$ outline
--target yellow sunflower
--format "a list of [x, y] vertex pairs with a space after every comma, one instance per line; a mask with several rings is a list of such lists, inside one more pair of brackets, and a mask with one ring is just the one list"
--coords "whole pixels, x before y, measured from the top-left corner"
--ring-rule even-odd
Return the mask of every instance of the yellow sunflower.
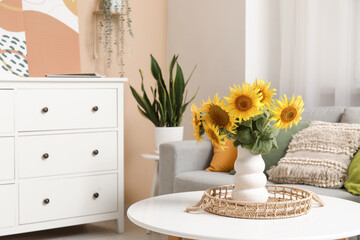
[[191, 109], [193, 120], [192, 122], [193, 124], [195, 130], [198, 126], [202, 125], [201, 124], [201, 115], [200, 110], [197, 106], [196, 104], [192, 104]]
[[196, 137], [198, 144], [203, 138], [201, 132], [201, 123], [202, 125], [201, 119], [201, 115], [200, 110], [195, 103], [191, 106], [191, 110], [193, 119], [192, 124], [193, 122], [193, 127], [195, 130], [193, 134], [194, 137]]
[[195, 130], [193, 134], [194, 137], [196, 138], [197, 142], [198, 143], [202, 141], [203, 137], [201, 133], [201, 125], [198, 125], [196, 128], [194, 125]]
[[205, 113], [204, 118], [207, 121], [209, 121], [216, 126], [220, 128], [226, 128], [228, 131], [233, 132], [233, 128], [236, 127], [234, 123], [234, 119], [229, 113], [226, 109], [224, 102], [224, 100], [220, 101], [220, 99], [217, 94], [216, 94], [212, 102], [208, 97], [208, 101], [202, 103], [203, 111]]
[[258, 89], [254, 89], [251, 85], [243, 83], [242, 87], [234, 85], [234, 89], [230, 87], [230, 97], [225, 97], [228, 103], [226, 107], [227, 109], [234, 118], [238, 118], [239, 122], [247, 120], [254, 116], [261, 114], [260, 107], [262, 106], [261, 102], [262, 96]]
[[291, 99], [284, 95], [284, 98], [281, 98], [282, 101], [277, 100], [277, 107], [273, 107], [275, 108], [270, 112], [274, 115], [271, 119], [276, 121], [275, 126], [275, 127], [279, 129], [283, 129], [287, 130], [287, 129], [292, 127], [292, 124], [298, 125], [296, 124], [302, 119], [300, 115], [302, 114], [303, 110], [304, 103], [301, 96], [299, 96], [295, 99], [294, 94]]
[[220, 135], [219, 128], [210, 122], [205, 122], [203, 125], [205, 131], [207, 135], [212, 142], [213, 146], [215, 146], [223, 150], [224, 148], [225, 142], [224, 137], [225, 139], [225, 135]]
[[271, 109], [272, 107], [272, 102], [275, 101], [272, 97], [277, 94], [273, 92], [277, 90], [275, 89], [269, 89], [271, 84], [271, 82], [265, 82], [264, 80], [260, 79], [259, 81], [256, 79], [252, 86], [254, 87], [252, 88], [258, 89], [258, 90], [262, 95], [262, 99], [259, 101], [264, 105], [263, 107], [263, 111], [265, 108]]

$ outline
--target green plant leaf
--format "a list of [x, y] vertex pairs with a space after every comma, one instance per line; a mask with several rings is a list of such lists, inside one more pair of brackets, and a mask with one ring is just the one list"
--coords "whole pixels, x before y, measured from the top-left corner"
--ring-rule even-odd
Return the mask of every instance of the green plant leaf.
[[168, 117], [167, 121], [170, 125], [168, 126], [174, 126], [174, 124], [172, 123], [176, 122], [176, 117], [174, 112], [172, 100], [169, 94], [167, 93], [169, 92], [166, 92], [166, 96], [167, 100], [166, 102], [167, 106], [166, 104], [167, 110], [166, 108], [167, 114], [167, 119]]
[[[159, 81], [157, 85], [158, 87], [159, 100], [158, 100], [161, 105], [163, 106], [167, 106], [166, 100], [167, 96], [166, 97], [167, 93], [166, 90], [163, 85], [162, 85], [160, 81]], [[164, 117], [166, 118], [166, 114], [165, 115]], [[166, 112], [165, 110], [164, 112], [165, 114]], [[164, 120], [165, 122], [165, 119]]]
[[[169, 68], [169, 96], [171, 100], [171, 103], [174, 104], [175, 102], [175, 97], [174, 80], [174, 76], [173, 76], [175, 64], [176, 64], [178, 57], [177, 55], [174, 55], [171, 61]], [[175, 107], [172, 104], [171, 108]]]
[[193, 101], [196, 96], [199, 88], [189, 102], [186, 102], [186, 96], [184, 99], [186, 85], [190, 79], [196, 67], [194, 69], [185, 84], [183, 72], [177, 61], [178, 59], [178, 55], [174, 55], [169, 66], [169, 87], [165, 83], [161, 69], [158, 63], [154, 57], [150, 55], [151, 62], [150, 65], [152, 76], [156, 79], [156, 84], [154, 88], [150, 86], [150, 88], [153, 99], [150, 99], [145, 88], [143, 74], [140, 69], [142, 97], [137, 93], [135, 89], [131, 87], [132, 94], [138, 103], [142, 115], [148, 117], [152, 122], [156, 122], [156, 126], [178, 126], [181, 124], [182, 116], [190, 102]]
[[151, 56], [151, 71], [154, 78], [158, 81], [163, 81], [163, 78], [161, 69], [156, 60], [153, 56], [152, 54]]
[[183, 103], [183, 97], [184, 93], [185, 85], [184, 79], [183, 72], [179, 64], [176, 64], [177, 66], [176, 72], [174, 85], [175, 91], [175, 96], [176, 114], [179, 116], [181, 112], [181, 107]]
[[191, 99], [182, 106], [181, 110], [181, 114], [183, 114], [185, 111], [187, 107], [195, 98], [199, 90], [199, 87], [198, 87], [195, 93]]
[[147, 118], [151, 121], [152, 121], [155, 126], [159, 126], [157, 124], [157, 122], [154, 122], [151, 117], [138, 106], [137, 105], [138, 110], [143, 117]]
[[275, 137], [272, 141], [273, 148], [279, 149], [278, 148], [277, 140]]
[[155, 99], [156, 104], [159, 110], [160, 116], [160, 125], [161, 127], [166, 126], [166, 113], [162, 105], [159, 101]]
[[250, 120], [243, 121], [239, 124], [247, 127], [251, 127], [252, 125], [252, 121], [253, 123], [252, 119], [248, 119]]
[[195, 66], [187, 80], [185, 84], [185, 88], [186, 87], [188, 83], [193, 75], [193, 74], [195, 71], [197, 67], [197, 65], [195, 65]]
[[261, 132], [265, 131], [264, 130], [263, 127], [264, 129], [264, 124], [266, 120], [267, 119], [261, 118], [257, 118], [259, 119], [255, 120], [256, 129], [260, 131]]
[[254, 140], [250, 129], [249, 128], [245, 128], [245, 129], [240, 130], [237, 132], [236, 137], [241, 143], [242, 144], [249, 145], [254, 143]]
[[172, 81], [173, 81], [173, 74], [174, 68], [178, 58], [178, 55], [174, 55], [170, 63], [169, 68], [169, 78], [170, 76], [169, 80]]
[[[143, 75], [141, 70], [139, 70], [141, 77], [141, 89], [143, 92], [143, 99], [147, 106], [148, 106], [152, 109], [154, 110], [147, 95], [144, 85], [144, 80]], [[152, 114], [155, 118], [155, 110], [154, 112], [152, 111], [151, 112], [151, 116]]]
[[139, 105], [144, 111], [149, 118], [153, 123], [157, 123], [155, 125], [157, 126], [158, 124], [156, 119], [155, 114], [152, 110], [152, 109], [151, 105], [147, 104], [144, 100], [137, 92], [132, 86], [130, 86], [131, 90], [132, 93], [135, 99]]
[[240, 141], [236, 139], [233, 143], [234, 147], [237, 147], [241, 145], [241, 142]]
[[257, 154], [266, 154], [270, 152], [273, 146], [273, 142], [271, 141], [264, 141], [259, 138], [258, 138], [254, 145], [252, 152], [252, 153], [256, 155]]

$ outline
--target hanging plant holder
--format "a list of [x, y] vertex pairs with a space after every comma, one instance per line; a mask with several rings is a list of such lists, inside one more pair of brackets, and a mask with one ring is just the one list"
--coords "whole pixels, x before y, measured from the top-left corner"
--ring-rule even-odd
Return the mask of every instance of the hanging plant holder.
[[[94, 29], [93, 42], [94, 49], [93, 50], [95, 60], [99, 57], [97, 50], [97, 43], [103, 44], [107, 67], [110, 68], [112, 64], [112, 57], [114, 52], [113, 48], [115, 44], [116, 49], [116, 53], [119, 57], [119, 63], [120, 69], [119, 73], [122, 78], [124, 75], [124, 70], [125, 62], [124, 64], [125, 44], [125, 35], [127, 31], [132, 38], [133, 36], [130, 14], [131, 10], [129, 6], [129, 0], [98, 0], [97, 2], [95, 11], [93, 13], [93, 25]], [[111, 1], [118, 2], [115, 6], [111, 4]], [[99, 24], [97, 24], [98, 20], [98, 17], [100, 17]]]

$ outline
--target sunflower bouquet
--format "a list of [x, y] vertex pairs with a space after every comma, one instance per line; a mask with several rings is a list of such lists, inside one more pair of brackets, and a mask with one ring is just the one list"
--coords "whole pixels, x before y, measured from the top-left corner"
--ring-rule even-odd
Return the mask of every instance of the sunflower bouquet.
[[273, 99], [276, 89], [270, 89], [271, 83], [256, 79], [253, 84], [245, 83], [241, 85], [234, 85], [234, 89], [230, 87], [230, 97], [225, 97], [221, 100], [217, 93], [212, 100], [210, 98], [202, 103], [200, 108], [194, 103], [191, 108], [193, 120], [194, 135], [199, 143], [202, 140], [205, 133], [212, 142], [214, 146], [224, 149], [225, 139], [234, 139], [234, 147], [239, 146], [251, 150], [252, 154], [265, 154], [270, 152], [272, 148], [277, 148], [277, 143], [276, 138], [280, 129], [287, 129], [298, 123], [301, 119], [304, 104], [301, 96], [289, 98], [285, 95], [279, 100]]

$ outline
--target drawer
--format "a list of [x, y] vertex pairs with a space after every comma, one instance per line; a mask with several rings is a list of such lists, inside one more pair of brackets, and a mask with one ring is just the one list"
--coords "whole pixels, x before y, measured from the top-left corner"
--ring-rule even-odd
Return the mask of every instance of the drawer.
[[0, 120], [0, 133], [9, 133], [14, 131], [14, 95], [13, 90], [0, 90], [0, 107], [1, 111]]
[[10, 227], [15, 226], [16, 206], [16, 189], [15, 184], [11, 184], [7, 185], [0, 185], [0, 228]]
[[117, 174], [110, 174], [108, 175], [101, 175], [95, 176], [74, 178], [51, 180], [42, 180], [22, 182], [19, 185], [19, 223], [23, 224], [47, 221], [96, 214], [112, 212], [117, 211]]
[[17, 90], [17, 124], [19, 131], [63, 130], [68, 129], [102, 128], [117, 127], [117, 89], [43, 89], [41, 90]]
[[17, 155], [19, 166], [19, 178], [37, 177], [63, 174], [78, 173], [96, 171], [117, 169], [117, 132], [113, 132], [81, 133], [77, 134], [45, 135], [39, 136], [23, 136], [18, 138], [17, 146], [19, 151]]
[[15, 173], [14, 164], [14, 138], [12, 137], [0, 137], [0, 181], [3, 180], [9, 180], [14, 179], [14, 171]]

